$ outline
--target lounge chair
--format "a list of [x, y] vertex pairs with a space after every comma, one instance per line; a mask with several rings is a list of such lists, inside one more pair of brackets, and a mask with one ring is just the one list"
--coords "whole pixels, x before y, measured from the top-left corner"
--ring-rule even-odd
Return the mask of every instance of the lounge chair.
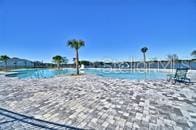
[[187, 75], [189, 68], [178, 68], [177, 67], [176, 72], [174, 75], [172, 74], [167, 75], [168, 79], [167, 78], [168, 82], [172, 81], [173, 84], [176, 84], [176, 82], [182, 82], [180, 83], [190, 84], [191, 81], [190, 78], [187, 78]]

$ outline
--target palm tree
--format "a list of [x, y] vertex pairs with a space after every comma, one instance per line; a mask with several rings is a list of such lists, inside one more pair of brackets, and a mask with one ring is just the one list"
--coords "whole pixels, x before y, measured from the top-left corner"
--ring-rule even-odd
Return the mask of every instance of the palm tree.
[[2, 55], [1, 57], [0, 55], [0, 61], [2, 61], [6, 64], [5, 65], [7, 71], [7, 61], [11, 58], [6, 55]]
[[147, 47], [143, 47], [141, 50], [142, 54], [143, 52], [144, 63], [146, 63], [146, 53], [148, 50], [148, 48]]
[[192, 55], [195, 60], [196, 56], [196, 50], [194, 50], [193, 52], [192, 50], [191, 57]]
[[57, 55], [52, 58], [54, 63], [58, 64], [57, 65], [57, 68], [60, 69], [60, 65], [64, 60], [64, 58], [62, 56], [58, 55]]
[[69, 40], [67, 43], [68, 46], [74, 49], [75, 49], [76, 57], [76, 63], [75, 61], [76, 67], [77, 75], [79, 75], [79, 52], [78, 52], [81, 47], [85, 46], [85, 42], [81, 40], [72, 39], [74, 40]]

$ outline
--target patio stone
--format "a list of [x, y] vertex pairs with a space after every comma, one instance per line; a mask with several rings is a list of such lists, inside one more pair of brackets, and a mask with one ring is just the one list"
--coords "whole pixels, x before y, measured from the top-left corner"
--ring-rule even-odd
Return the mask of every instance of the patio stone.
[[[105, 78], [92, 75], [84, 75], [79, 77], [69, 76], [60, 76], [48, 79], [35, 79], [37, 80], [29, 79], [23, 80], [15, 78], [9, 78], [0, 76], [0, 108], [8, 110], [42, 120], [61, 124], [63, 125], [86, 129], [109, 130], [127, 130], [131, 129], [136, 130], [160, 130], [165, 129], [170, 130], [189, 130], [196, 129], [196, 85], [187, 86], [182, 84], [173, 85], [164, 80], [149, 81], [139, 80], [141, 81]], [[0, 109], [0, 129], [17, 129], [21, 130], [26, 129], [31, 130], [44, 130], [45, 128], [26, 123], [20, 120], [12, 121], [13, 119], [1, 113], [2, 112], [6, 112]], [[71, 129], [68, 128], [50, 124], [37, 122], [32, 119], [27, 120], [39, 124], [43, 124], [49, 127], [53, 127], [60, 130], [63, 129]], [[13, 113], [11, 115], [15, 116]], [[22, 119], [18, 116], [16, 117]]]

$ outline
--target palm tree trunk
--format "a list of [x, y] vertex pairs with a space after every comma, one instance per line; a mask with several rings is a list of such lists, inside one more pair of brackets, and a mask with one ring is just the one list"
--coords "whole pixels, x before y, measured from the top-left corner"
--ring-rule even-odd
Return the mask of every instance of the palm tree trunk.
[[76, 49], [76, 67], [77, 75], [79, 75], [79, 58], [78, 49]]
[[144, 61], [144, 67], [146, 70], [146, 57], [145, 53], [143, 53]]

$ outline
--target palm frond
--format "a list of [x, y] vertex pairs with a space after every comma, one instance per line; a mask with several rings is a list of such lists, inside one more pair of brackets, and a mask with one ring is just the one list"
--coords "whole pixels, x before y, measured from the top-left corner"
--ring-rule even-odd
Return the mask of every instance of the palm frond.
[[147, 47], [143, 47], [141, 50], [141, 52], [145, 53], [149, 50], [148, 49]]
[[73, 39], [74, 40], [69, 40], [67, 43], [67, 44], [69, 47], [77, 49], [77, 50], [84, 46], [85, 46], [85, 42], [83, 40], [79, 40]]

